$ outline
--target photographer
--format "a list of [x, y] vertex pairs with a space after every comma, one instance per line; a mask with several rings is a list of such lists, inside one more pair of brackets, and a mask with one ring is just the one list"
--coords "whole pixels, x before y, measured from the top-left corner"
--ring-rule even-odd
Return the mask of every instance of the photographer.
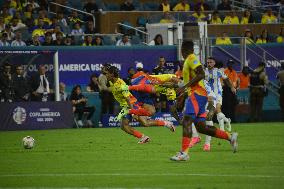
[[2, 94], [1, 101], [10, 102], [12, 102], [14, 97], [13, 84], [11, 69], [12, 66], [11, 66], [8, 62], [4, 64], [3, 69], [0, 74], [0, 89]]
[[91, 120], [92, 117], [95, 111], [95, 107], [93, 106], [87, 106], [87, 98], [82, 94], [80, 85], [76, 85], [72, 90], [69, 100], [72, 101], [73, 109], [74, 113], [77, 113], [78, 115], [78, 124], [81, 128], [84, 125], [82, 120], [84, 112], [88, 112], [89, 113], [87, 117], [87, 124], [90, 126], [94, 125], [93, 124]]
[[268, 78], [265, 72], [265, 64], [264, 62], [260, 62], [257, 68], [251, 73], [250, 80], [250, 112], [251, 110], [250, 120], [251, 122], [255, 122], [260, 121], [262, 110], [263, 103], [264, 97], [267, 93], [267, 90], [266, 85], [269, 83]]

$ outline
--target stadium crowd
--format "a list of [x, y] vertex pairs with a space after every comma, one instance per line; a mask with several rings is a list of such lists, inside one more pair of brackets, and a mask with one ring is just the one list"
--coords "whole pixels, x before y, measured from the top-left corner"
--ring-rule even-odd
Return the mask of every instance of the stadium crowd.
[[[77, 10], [68, 11], [68, 9], [63, 9], [59, 7], [55, 7], [55, 13], [47, 10], [50, 8], [48, 0], [6, 0], [1, 4], [0, 15], [0, 46], [68, 46], [72, 45], [93, 46], [100, 46], [108, 44], [103, 35], [98, 33], [97, 29], [94, 24], [93, 16], [79, 15]], [[193, 11], [193, 13], [187, 14], [182, 20], [188, 22], [206, 21], [210, 24], [234, 24], [263, 23], [267, 24], [280, 22], [278, 15], [275, 14], [275, 11], [283, 8], [284, 0], [276, 1], [279, 6], [275, 9], [267, 9], [260, 19], [256, 19], [252, 12], [248, 9], [243, 12], [243, 16], [239, 17], [231, 6], [230, 1], [224, 0], [217, 6], [215, 12], [213, 6], [202, 0], [198, 1], [194, 4], [186, 0], [174, 1], [163, 0], [160, 5], [152, 9], [152, 11], [163, 11], [164, 16], [161, 18], [160, 23], [170, 23], [180, 21], [172, 15], [172, 11], [180, 12]], [[120, 11], [147, 10], [150, 5], [146, 3], [142, 6], [137, 6], [137, 1], [127, 0], [116, 9], [112, 6], [102, 1], [89, 0], [85, 2], [78, 1], [79, 5], [85, 12], [96, 15], [104, 11], [111, 11], [115, 10]], [[247, 42], [265, 43], [274, 42], [283, 43], [284, 32], [282, 27], [278, 34], [268, 34], [266, 27], [254, 36], [251, 31], [245, 30], [243, 36], [248, 36]], [[116, 45], [121, 46], [131, 46], [131, 41], [128, 35], [116, 37]], [[216, 44], [232, 44], [230, 38], [225, 32], [216, 38]], [[68, 6], [76, 1], [65, 1], [57, 0], [58, 3]], [[142, 22], [149, 22], [146, 18]], [[204, 11], [213, 11], [212, 14]]]

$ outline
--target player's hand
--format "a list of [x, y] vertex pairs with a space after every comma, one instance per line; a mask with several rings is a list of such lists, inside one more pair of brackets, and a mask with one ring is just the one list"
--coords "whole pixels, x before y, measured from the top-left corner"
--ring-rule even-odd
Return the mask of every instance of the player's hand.
[[236, 90], [233, 86], [231, 89], [231, 90], [233, 94], [236, 94]]

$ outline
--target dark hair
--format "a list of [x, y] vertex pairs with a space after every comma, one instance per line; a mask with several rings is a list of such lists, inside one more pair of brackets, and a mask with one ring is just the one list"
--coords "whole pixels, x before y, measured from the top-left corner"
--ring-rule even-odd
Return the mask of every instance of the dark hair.
[[81, 90], [81, 86], [79, 85], [77, 85], [73, 87], [71, 92], [71, 96], [72, 96], [76, 95], [76, 91], [79, 87]]
[[93, 73], [90, 77], [90, 82], [92, 82], [92, 78], [95, 77], [97, 78], [99, 76], [95, 73]]
[[[163, 38], [161, 34], [157, 34], [154, 39], [155, 45], [163, 45]], [[161, 44], [158, 44], [157, 42], [157, 38], [160, 37], [161, 39]]]
[[189, 40], [191, 41], [183, 41], [182, 46], [182, 50], [184, 48], [189, 50], [193, 50], [194, 49], [194, 45], [193, 41]]
[[262, 62], [259, 62], [258, 66], [261, 66], [266, 67], [266, 63], [264, 61], [260, 61]]
[[118, 68], [117, 68], [114, 66], [110, 66], [107, 70], [109, 73], [114, 75], [114, 77], [118, 77], [119, 76], [119, 72]]
[[215, 61], [216, 64], [217, 62], [216, 58], [212, 57], [208, 57], [207, 59], [210, 59]]
[[136, 70], [133, 68], [135, 67], [129, 67], [127, 71], [128, 72], [132, 69]]

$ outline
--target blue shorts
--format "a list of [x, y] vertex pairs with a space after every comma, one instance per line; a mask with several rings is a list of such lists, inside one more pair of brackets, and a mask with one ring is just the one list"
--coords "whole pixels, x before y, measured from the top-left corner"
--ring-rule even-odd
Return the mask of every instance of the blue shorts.
[[190, 116], [194, 121], [195, 122], [199, 122], [206, 121], [206, 107], [205, 109], [207, 102], [207, 96], [202, 96], [195, 93], [192, 93], [192, 95], [188, 97], [185, 101], [184, 112], [184, 116]]

